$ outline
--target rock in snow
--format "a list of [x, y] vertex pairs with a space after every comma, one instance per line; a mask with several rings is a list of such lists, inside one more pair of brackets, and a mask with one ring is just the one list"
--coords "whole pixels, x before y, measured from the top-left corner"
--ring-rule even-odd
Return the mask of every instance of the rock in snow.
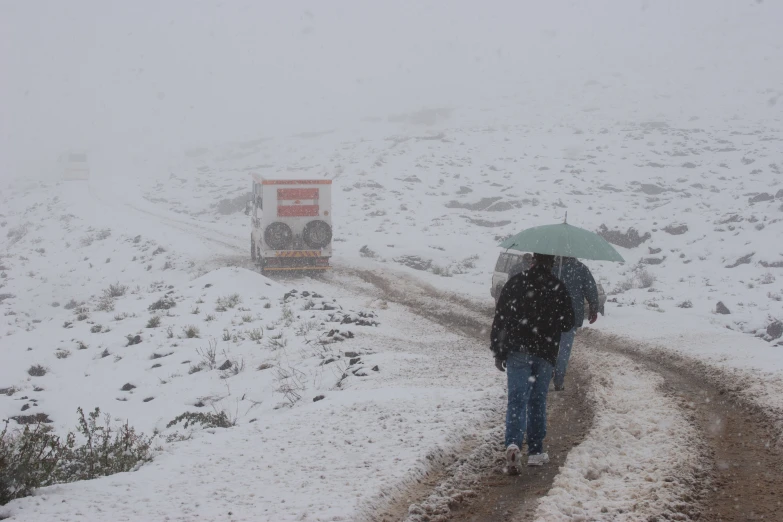
[[732, 313], [731, 312], [725, 304], [722, 301], [717, 303], [716, 308], [716, 313], [724, 315], [728, 315]]
[[766, 330], [767, 335], [769, 340], [775, 340], [783, 337], [783, 322], [776, 320], [769, 325]]

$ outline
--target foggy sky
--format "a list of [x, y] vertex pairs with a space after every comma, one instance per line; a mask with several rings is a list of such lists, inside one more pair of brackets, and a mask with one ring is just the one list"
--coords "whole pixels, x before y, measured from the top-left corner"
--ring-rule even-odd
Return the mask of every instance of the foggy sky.
[[620, 120], [624, 113], [680, 111], [724, 116], [781, 117], [783, 84], [783, 2], [734, 0], [448, 1], [396, 1], [344, 0], [315, 2], [171, 0], [71, 0], [27, 1], [1, 0], [0, 13], [0, 177], [48, 168], [66, 147], [117, 151], [153, 145], [177, 150], [188, 144], [283, 135], [348, 126], [367, 116], [381, 116], [433, 106], [490, 106], [507, 96], [535, 108], [536, 118], [586, 106], [604, 107]]

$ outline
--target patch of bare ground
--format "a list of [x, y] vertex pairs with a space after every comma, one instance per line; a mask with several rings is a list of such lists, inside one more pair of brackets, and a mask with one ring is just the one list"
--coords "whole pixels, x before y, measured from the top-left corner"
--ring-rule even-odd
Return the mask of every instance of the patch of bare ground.
[[403, 520], [410, 522], [468, 521], [475, 522], [493, 522], [531, 519], [534, 513], [537, 501], [548, 492], [560, 466], [564, 463], [569, 451], [582, 441], [592, 422], [592, 410], [586, 400], [587, 374], [583, 365], [579, 363], [566, 379], [567, 387], [565, 392], [550, 394], [547, 448], [551, 461], [549, 465], [538, 468], [523, 467], [519, 475], [511, 476], [504, 473], [503, 419], [504, 411], [498, 412], [479, 427], [479, 435], [442, 455], [423, 475], [393, 490], [365, 513], [365, 521], [388, 522]]
[[[449, 519], [455, 521], [486, 522], [528, 520], [533, 518], [538, 500], [548, 492], [555, 477], [571, 449], [582, 442], [592, 424], [594, 410], [588, 400], [586, 391], [589, 385], [589, 376], [584, 365], [575, 359], [567, 376], [565, 392], [550, 392], [548, 399], [548, 433], [546, 441], [546, 448], [551, 460], [549, 464], [540, 468], [524, 467], [518, 476], [512, 476], [502, 473], [505, 462], [502, 432], [494, 439], [493, 462], [487, 464], [475, 485], [476, 496], [466, 502], [453, 503]], [[437, 520], [422, 518], [409, 520]], [[498, 419], [502, 426], [503, 419]]]

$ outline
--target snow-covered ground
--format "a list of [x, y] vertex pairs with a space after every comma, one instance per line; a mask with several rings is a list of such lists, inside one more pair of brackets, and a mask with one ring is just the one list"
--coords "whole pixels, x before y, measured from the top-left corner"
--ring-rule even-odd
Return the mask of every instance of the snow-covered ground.
[[[334, 179], [335, 265], [393, 270], [490, 307], [489, 286], [500, 240], [522, 228], [563, 220], [593, 230], [635, 228], [646, 241], [621, 251], [627, 264], [588, 263], [610, 294], [606, 314], [595, 327], [605, 332], [633, 338], [753, 379], [744, 392], [764, 407], [783, 408], [782, 346], [766, 330], [783, 318], [781, 131], [773, 121], [711, 121], [688, 117], [616, 122], [587, 111], [577, 123], [520, 124], [506, 112], [467, 108], [441, 114], [430, 127], [401, 122], [365, 122], [354, 129], [211, 146], [139, 172], [97, 162], [90, 182], [20, 182], [2, 189], [0, 252], [0, 348], [2, 352], [0, 412], [4, 418], [45, 413], [58, 433], [74, 429], [77, 407], [97, 408], [148, 433], [158, 430], [155, 459], [136, 472], [45, 489], [0, 509], [15, 520], [353, 520], [387, 490], [416, 479], [436, 453], [455, 446], [503, 406], [503, 376], [495, 371], [486, 347], [357, 289], [326, 281], [287, 279], [272, 281], [249, 269], [249, 222], [241, 211], [251, 171], [273, 178], [278, 171]], [[666, 476], [649, 468], [695, 474], [693, 462], [673, 457], [701, 447], [675, 403], [660, 392], [656, 376], [620, 361], [592, 358], [588, 364], [616, 375], [591, 391], [597, 420], [586, 441], [573, 452], [540, 509], [541, 517], [596, 516], [601, 509], [626, 510], [628, 493], [641, 499], [655, 491], [676, 503], [678, 484], [656, 487]], [[187, 431], [167, 423], [185, 411], [225, 411], [237, 424], [234, 428]], [[599, 450], [611, 439], [628, 440], [627, 451], [602, 461]], [[35, 365], [43, 366], [43, 377], [27, 373]], [[732, 313], [715, 313], [720, 300]], [[644, 474], [633, 462], [648, 461]]]
[[[513, 110], [506, 112], [464, 108], [428, 127], [375, 121], [347, 131], [253, 141], [202, 149], [170, 168], [164, 178], [152, 176], [140, 192], [161, 211], [184, 215], [224, 231], [248, 250], [248, 219], [230, 205], [248, 192], [250, 171], [271, 177], [280, 172], [335, 179], [336, 261], [349, 265], [365, 260], [401, 268], [429, 282], [488, 301], [489, 283], [501, 240], [525, 227], [562, 221], [567, 211], [569, 223], [592, 230], [638, 231], [638, 246], [618, 248], [627, 262], [621, 265], [587, 262], [609, 294], [608, 316], [620, 319], [611, 328], [633, 330], [632, 324], [665, 324], [655, 331], [677, 336], [695, 332], [731, 330], [765, 339], [733, 338], [744, 347], [736, 351], [758, 359], [763, 370], [774, 369], [767, 364], [781, 343], [783, 312], [783, 247], [783, 160], [779, 147], [783, 134], [773, 120], [715, 120], [682, 116], [636, 121], [616, 121], [590, 112], [574, 122], [523, 125], [512, 121]], [[676, 347], [702, 357], [698, 343], [678, 343]]]
[[598, 353], [587, 350], [580, 355], [587, 359], [593, 378], [590, 394], [597, 412], [593, 427], [586, 440], [571, 452], [548, 494], [539, 504], [536, 516], [538, 521], [599, 520], [603, 519], [620, 521], [647, 520], [657, 517], [679, 519], [695, 482], [705, 489], [710, 486], [706, 479], [706, 448], [699, 435], [675, 400], [660, 393], [662, 378], [644, 370], [625, 357]]
[[[628, 262], [622, 266], [603, 263], [588, 263], [610, 292], [611, 308], [632, 307], [675, 315], [756, 335], [765, 335], [767, 326], [783, 317], [783, 282], [779, 281], [783, 260], [780, 238], [783, 231], [783, 162], [780, 152], [781, 130], [775, 121], [709, 120], [693, 117], [660, 118], [654, 121], [618, 121], [593, 115], [571, 123], [518, 124], [502, 113], [463, 109], [441, 123], [426, 128], [377, 122], [340, 133], [253, 141], [213, 148], [171, 169], [172, 178], [152, 181], [144, 191], [147, 200], [168, 211], [190, 215], [248, 243], [247, 218], [240, 212], [220, 214], [217, 203], [244, 195], [250, 189], [250, 171], [273, 178], [277, 172], [300, 172], [302, 176], [335, 179], [334, 207], [338, 257], [347, 260], [363, 256], [381, 263], [424, 266], [429, 273], [463, 282], [467, 291], [486, 298], [499, 240], [525, 227], [562, 221], [568, 211], [568, 222], [595, 231], [604, 226], [624, 233], [633, 227], [641, 237], [639, 246], [619, 249]], [[716, 314], [717, 302], [723, 302], [730, 314]]]
[[731, 375], [728, 387], [766, 409], [783, 414], [783, 345], [768, 342], [725, 328], [717, 328], [705, 320], [694, 320], [686, 314], [668, 317], [662, 315], [652, 320], [645, 312], [627, 308], [617, 310], [602, 321], [598, 330], [628, 339], [643, 341], [644, 349], [668, 352], [706, 364], [708, 369], [719, 371], [720, 378], [725, 379]]
[[[2, 417], [45, 414], [59, 433], [74, 428], [77, 407], [100, 409], [148, 434], [157, 429], [155, 460], [138, 471], [88, 482], [45, 488], [37, 496], [15, 502], [3, 512], [21, 520], [150, 520], [154, 519], [313, 520], [349, 520], [390, 484], [403, 483], [425, 470], [429, 455], [472, 435], [473, 427], [502, 404], [502, 384], [484, 362], [487, 354], [474, 344], [399, 307], [317, 281], [273, 281], [242, 267], [217, 268], [226, 253], [206, 255], [197, 235], [186, 236], [167, 226], [148, 227], [143, 213], [105, 207], [86, 184], [33, 189], [6, 200], [12, 215], [28, 225], [25, 233], [8, 238], [3, 262], [5, 307], [2, 343], [4, 362], [0, 375], [5, 394], [0, 401]], [[231, 429], [183, 430], [182, 425], [166, 426], [174, 417], [186, 411], [223, 412], [238, 425]], [[27, 370], [34, 365], [44, 367], [45, 375], [32, 377]], [[112, 284], [116, 297], [103, 297]], [[107, 228], [93, 229], [88, 223], [101, 223]]]

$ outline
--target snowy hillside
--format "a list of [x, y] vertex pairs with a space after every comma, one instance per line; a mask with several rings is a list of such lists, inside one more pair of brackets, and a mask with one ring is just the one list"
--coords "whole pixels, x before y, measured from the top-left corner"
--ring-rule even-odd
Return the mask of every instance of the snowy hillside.
[[[623, 266], [591, 263], [617, 307], [633, 307], [669, 313], [760, 336], [783, 315], [783, 282], [778, 281], [783, 264], [783, 157], [780, 152], [783, 133], [774, 122], [675, 120], [616, 122], [590, 116], [568, 126], [529, 126], [505, 123], [500, 116], [473, 119], [497, 124], [470, 124], [446, 110], [436, 112], [444, 122], [421, 126], [376, 122], [351, 133], [327, 132], [281, 139], [259, 140], [208, 150], [191, 151], [190, 165], [172, 169], [171, 176], [146, 189], [145, 196], [161, 208], [207, 222], [223, 224], [227, 234], [247, 243], [248, 221], [241, 211], [252, 171], [272, 178], [278, 172], [300, 172], [302, 176], [335, 178], [335, 217], [337, 225], [337, 255], [345, 262], [361, 257], [384, 263], [409, 266], [466, 282], [477, 296], [487, 296], [499, 241], [525, 227], [562, 221], [567, 213], [570, 223], [592, 230], [608, 230], [628, 263]], [[730, 313], [715, 313], [721, 301]]]
[[[41, 490], [41, 496], [13, 501], [7, 513], [20, 520], [83, 519], [102, 511], [134, 520], [163, 516], [279, 520], [380, 520], [405, 513], [411, 521], [434, 520], [475, 495], [486, 469], [495, 466], [504, 390], [485, 349], [489, 286], [500, 240], [523, 228], [562, 220], [609, 235], [628, 263], [588, 263], [610, 293], [606, 316], [590, 331], [633, 339], [648, 354], [661, 347], [711, 364], [704, 372], [730, 371], [745, 382], [735, 393], [770, 411], [783, 412], [783, 380], [776, 322], [783, 318], [782, 178], [781, 131], [769, 122], [689, 121], [600, 122], [589, 116], [582, 125], [552, 127], [478, 123], [502, 118], [441, 109], [391, 121], [366, 122], [356, 129], [191, 149], [164, 168], [128, 174], [97, 169], [89, 182], [16, 183], [3, 189], [1, 283], [3, 319], [0, 412], [17, 425], [43, 420], [62, 434], [74, 428], [77, 407], [99, 409], [147, 434], [156, 433], [153, 461], [134, 473]], [[663, 380], [629, 360], [594, 353], [604, 339], [589, 337], [575, 364], [594, 376], [586, 399], [596, 414], [577, 451], [553, 449], [563, 468], [534, 515], [542, 520], [632, 511], [649, 515], [695, 513], [692, 483], [709, 484], [705, 442], [678, 400], [662, 392]], [[270, 177], [282, 172], [334, 179], [336, 272], [319, 280], [262, 277], [249, 262], [249, 225], [243, 211], [251, 171]], [[184, 412], [222, 413], [233, 427], [203, 429], [171, 422]], [[553, 398], [552, 430], [571, 424], [569, 397]], [[362, 272], [389, 278], [400, 305], [386, 299]], [[451, 315], [481, 325], [468, 338], [443, 326]], [[422, 491], [417, 479], [446, 469], [451, 477], [433, 492]], [[607, 465], [597, 448], [623, 440], [624, 452]], [[134, 494], [106, 505], [98, 499], [119, 488]], [[617, 475], [641, 462], [655, 473]], [[262, 489], [248, 494], [248, 480]], [[718, 301], [731, 312], [718, 314]]]
[[[316, 506], [321, 515], [336, 516], [359, 509], [377, 495], [384, 483], [404, 483], [421, 472], [432, 455], [448, 448], [498, 407], [499, 383], [486, 387], [491, 368], [475, 363], [486, 355], [467, 342], [395, 305], [316, 281], [273, 281], [243, 267], [225, 267], [227, 258], [238, 264], [230, 249], [167, 225], [150, 226], [143, 214], [107, 204], [88, 183], [12, 187], [3, 191], [2, 332], [0, 342], [4, 363], [0, 372], [0, 412], [14, 427], [43, 422], [62, 434], [74, 429], [77, 409], [99, 409], [147, 434], [156, 433], [153, 463], [136, 472], [99, 482], [101, 488], [168, 488], [170, 494], [145, 507], [119, 502], [107, 507], [87, 483], [48, 489], [46, 495], [68, 490], [69, 504], [47, 508], [34, 499], [19, 500], [11, 512], [27, 520], [92, 516], [100, 509], [148, 520], [176, 508], [170, 499], [217, 499], [200, 515], [212, 519], [230, 511], [242, 519], [290, 519]], [[235, 428], [225, 431], [171, 422], [184, 413], [221, 414]], [[315, 482], [319, 491], [297, 501], [287, 493]], [[265, 486], [250, 501], [243, 491], [250, 476]], [[447, 367], [456, 372], [448, 382], [430, 378]], [[217, 457], [234, 463], [220, 471], [211, 464]], [[384, 433], [384, 456], [377, 456], [374, 449]], [[462, 354], [458, 365], [443, 362], [456, 353]], [[438, 354], [428, 353], [436, 344], [449, 346]], [[350, 491], [356, 500], [334, 501]], [[204, 473], [183, 472], [193, 464]]]

